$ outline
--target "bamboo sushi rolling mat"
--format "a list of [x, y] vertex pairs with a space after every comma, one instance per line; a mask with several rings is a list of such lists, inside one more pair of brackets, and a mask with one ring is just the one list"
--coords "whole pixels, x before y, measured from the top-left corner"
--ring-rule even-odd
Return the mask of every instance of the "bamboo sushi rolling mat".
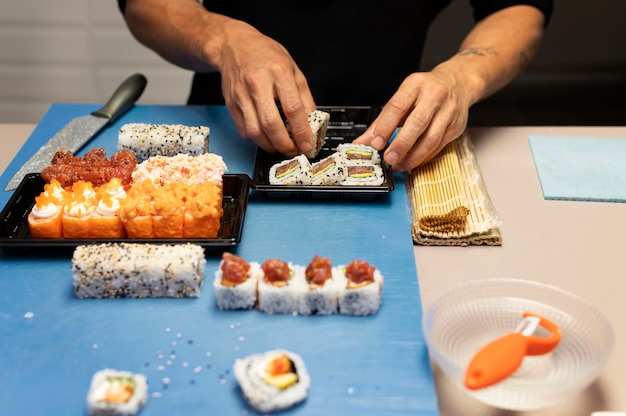
[[412, 235], [415, 244], [426, 245], [466, 246], [471, 245], [502, 245], [502, 238], [499, 230], [500, 220], [489, 196], [476, 160], [470, 137], [466, 130], [462, 136], [450, 143], [430, 162], [407, 173], [407, 190], [411, 202], [412, 218]]

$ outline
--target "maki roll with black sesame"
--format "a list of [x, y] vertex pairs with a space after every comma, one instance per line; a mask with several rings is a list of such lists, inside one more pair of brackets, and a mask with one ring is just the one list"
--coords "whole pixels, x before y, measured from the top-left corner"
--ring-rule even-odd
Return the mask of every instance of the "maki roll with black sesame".
[[179, 124], [128, 123], [121, 127], [118, 136], [118, 150], [129, 150], [135, 154], [139, 162], [144, 161], [153, 156], [175, 156], [179, 154], [185, 154], [197, 156], [209, 151], [209, 140], [210, 128], [205, 126], [187, 126]]
[[305, 155], [299, 155], [293, 158], [283, 161], [273, 165], [270, 169], [269, 174], [269, 182], [273, 185], [309, 185], [311, 181], [311, 166], [309, 161]]
[[285, 350], [272, 350], [261, 354], [252, 355], [241, 359], [236, 359], [234, 363], [234, 374], [239, 384], [245, 400], [256, 412], [267, 413], [281, 411], [289, 408], [301, 402], [307, 397], [310, 384], [310, 378], [303, 360], [298, 354]]

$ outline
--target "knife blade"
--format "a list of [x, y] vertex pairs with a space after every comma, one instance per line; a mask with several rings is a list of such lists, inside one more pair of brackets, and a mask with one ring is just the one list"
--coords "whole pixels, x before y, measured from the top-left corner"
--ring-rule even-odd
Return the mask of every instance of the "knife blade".
[[125, 80], [115, 91], [103, 107], [87, 115], [74, 118], [50, 139], [15, 173], [6, 186], [5, 191], [16, 189], [27, 173], [39, 173], [49, 165], [55, 153], [60, 150], [76, 152], [108, 125], [131, 108], [144, 91], [147, 81], [143, 74], [134, 74]]

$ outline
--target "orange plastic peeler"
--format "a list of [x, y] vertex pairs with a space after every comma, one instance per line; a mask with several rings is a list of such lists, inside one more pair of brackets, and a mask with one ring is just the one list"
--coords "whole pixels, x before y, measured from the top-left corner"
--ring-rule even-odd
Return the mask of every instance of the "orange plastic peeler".
[[[559, 327], [549, 320], [536, 314], [528, 312], [523, 314], [524, 319], [520, 323], [515, 331], [492, 341], [477, 352], [469, 363], [465, 376], [465, 385], [468, 389], [475, 390], [487, 387], [506, 379], [518, 369], [526, 355], [541, 355], [551, 352], [559, 342], [561, 337]], [[545, 328], [550, 334], [546, 336], [539, 336], [533, 335], [538, 326]]]

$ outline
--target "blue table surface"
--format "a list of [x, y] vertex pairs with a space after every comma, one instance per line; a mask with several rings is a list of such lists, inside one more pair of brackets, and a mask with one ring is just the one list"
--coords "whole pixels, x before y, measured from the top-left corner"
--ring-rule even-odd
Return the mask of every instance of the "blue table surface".
[[[242, 240], [232, 251], [247, 260], [261, 262], [271, 257], [306, 265], [315, 254], [330, 257], [333, 264], [345, 264], [355, 258], [364, 259], [378, 267], [385, 277], [382, 306], [378, 314], [371, 317], [267, 315], [257, 311], [218, 311], [210, 282], [220, 260], [219, 254], [208, 254], [203, 294], [196, 299], [77, 299], [73, 292], [70, 256], [46, 256], [46, 252], [23, 256], [0, 255], [0, 414], [23, 415], [28, 414], [65, 415], [86, 414], [86, 393], [93, 373], [106, 367], [144, 373], [149, 381], [149, 400], [141, 415], [228, 415], [255, 414], [243, 401], [232, 371], [233, 359], [275, 348], [286, 348], [302, 355], [312, 379], [308, 400], [284, 414], [305, 415], [390, 415], [395, 414], [438, 415], [436, 394], [421, 326], [422, 309], [413, 252], [407, 196], [403, 176], [396, 176], [396, 190], [373, 202], [306, 200], [273, 201], [251, 191]], [[222, 155], [230, 172], [252, 175], [255, 146], [240, 137], [225, 107], [137, 105], [88, 143], [84, 148], [103, 147], [110, 157], [116, 150], [118, 127], [129, 122], [175, 123], [210, 126], [210, 151]], [[1, 190], [30, 155], [69, 120], [97, 109], [99, 105], [75, 104], [53, 104], [0, 179]], [[4, 207], [13, 192], [0, 191], [0, 205]]]

